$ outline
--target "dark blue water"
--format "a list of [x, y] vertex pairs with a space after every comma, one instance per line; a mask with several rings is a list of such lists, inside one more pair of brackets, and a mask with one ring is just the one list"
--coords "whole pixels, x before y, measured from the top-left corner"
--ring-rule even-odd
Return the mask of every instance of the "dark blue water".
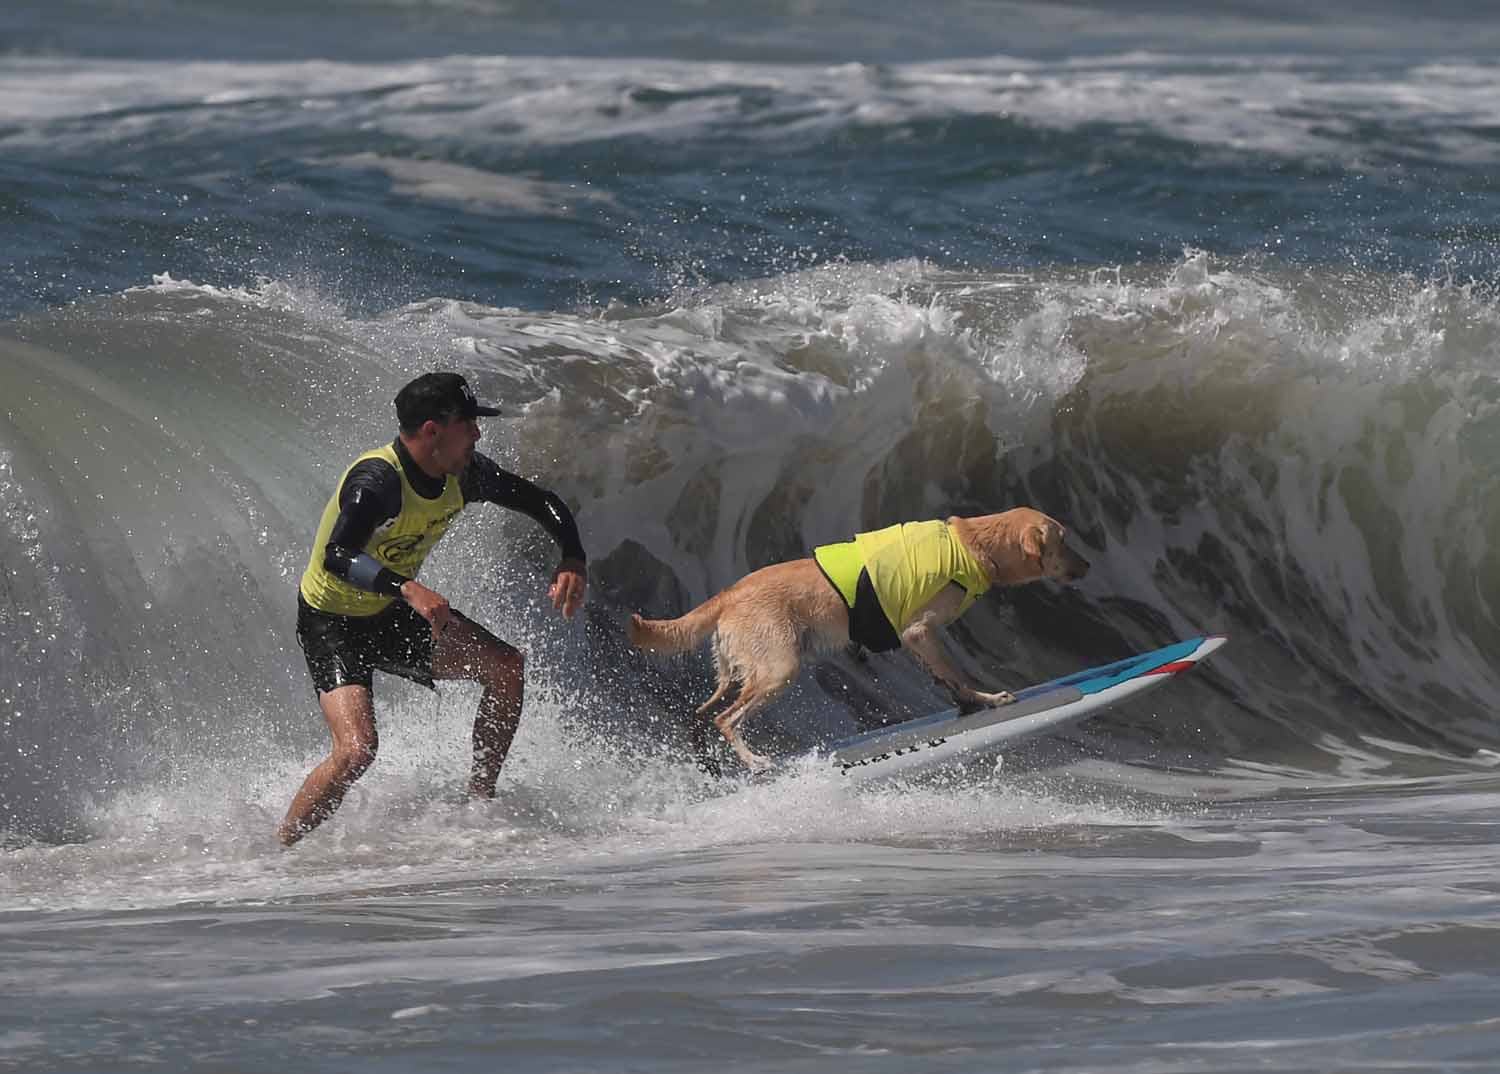
[[[677, 285], [759, 277], [837, 258], [867, 262], [914, 256], [972, 269], [1157, 263], [1190, 246], [1288, 261], [1467, 276], [1492, 271], [1495, 140], [1487, 114], [1489, 25], [1462, 12], [1303, 14], [1247, 4], [1210, 19], [1176, 7], [945, 6], [931, 19], [900, 6], [824, 5], [739, 16], [698, 5], [655, 4], [624, 18], [609, 6], [353, 4], [331, 13], [152, 3], [126, 14], [107, 4], [20, 5], [8, 13], [0, 198], [12, 250], [0, 310], [11, 312], [126, 287], [161, 269], [219, 285], [258, 275], [301, 280], [371, 310], [434, 295], [529, 308], [654, 299]], [[542, 199], [473, 191], [498, 177], [544, 182]], [[414, 174], [461, 168], [424, 189]]]

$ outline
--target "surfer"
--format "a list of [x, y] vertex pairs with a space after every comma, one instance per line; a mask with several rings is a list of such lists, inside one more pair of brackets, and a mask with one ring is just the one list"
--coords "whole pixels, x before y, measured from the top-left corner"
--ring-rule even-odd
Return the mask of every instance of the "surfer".
[[485, 686], [473, 727], [473, 753], [467, 793], [480, 798], [494, 797], [496, 782], [518, 725], [522, 707], [524, 654], [453, 608], [443, 596], [414, 579], [420, 567], [465, 505], [486, 501], [526, 514], [544, 527], [562, 550], [548, 593], [555, 609], [570, 619], [583, 602], [586, 586], [586, 558], [572, 513], [557, 495], [503, 469], [474, 448], [481, 435], [476, 418], [500, 414], [496, 408], [480, 405], [464, 378], [452, 372], [422, 374], [402, 388], [395, 400], [399, 432], [392, 443], [361, 454], [345, 471], [323, 512], [310, 557], [299, 586], [297, 634], [333, 742], [330, 754], [306, 777], [277, 833], [289, 847], [334, 813], [347, 790], [374, 761], [378, 747], [371, 676], [375, 669], [433, 687], [435, 680], [469, 680]]

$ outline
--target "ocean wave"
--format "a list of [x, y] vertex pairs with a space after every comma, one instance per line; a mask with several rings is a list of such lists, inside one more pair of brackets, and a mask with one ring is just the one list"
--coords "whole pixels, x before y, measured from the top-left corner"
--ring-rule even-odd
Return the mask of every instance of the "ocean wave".
[[[654, 671], [621, 644], [617, 623], [627, 611], [678, 612], [751, 569], [879, 524], [1033, 504], [1065, 520], [1096, 568], [1077, 588], [1032, 585], [985, 600], [954, 632], [964, 664], [1001, 685], [1018, 686], [1194, 633], [1228, 632], [1232, 648], [1157, 704], [1108, 716], [1075, 743], [1122, 759], [1213, 768], [1230, 758], [1335, 772], [1355, 744], [1402, 772], [1413, 750], [1465, 758], [1490, 745], [1500, 571], [1491, 535], [1500, 500], [1492, 463], [1500, 422], [1500, 388], [1488, 361], [1500, 330], [1495, 297], [1476, 287], [1236, 261], [1190, 251], [1174, 264], [1087, 272], [959, 273], [918, 261], [838, 266], [683, 293], [653, 307], [534, 313], [434, 298], [366, 319], [286, 283], [222, 290], [176, 279], [14, 321], [0, 333], [0, 485], [5, 492], [3, 705], [10, 751], [0, 761], [8, 828], [77, 824], [81, 789], [153, 787], [211, 756], [250, 759], [312, 748], [315, 735], [290, 624], [292, 595], [314, 516], [347, 458], [391, 434], [390, 397], [415, 371], [455, 365], [512, 410], [481, 443], [504, 464], [563, 492], [577, 509], [594, 565], [595, 596], [581, 637], [553, 621], [539, 601], [552, 551], [525, 519], [469, 519], [429, 566], [436, 585], [517, 642], [537, 649], [538, 685], [569, 709], [655, 748], [708, 677], [701, 664]], [[757, 732], [788, 747], [942, 706], [940, 694], [898, 655], [810, 670], [791, 700]], [[559, 651], [588, 670], [579, 677], [546, 670]]]
[[[909, 137], [915, 128], [964, 120], [990, 120], [987, 138], [1000, 147], [1025, 131], [1114, 131], [1116, 139], [1147, 135], [1213, 152], [1382, 168], [1420, 162], [1445, 168], [1492, 166], [1499, 150], [1487, 127], [1495, 65], [1482, 59], [1350, 61], [1346, 55], [1212, 55], [1130, 52], [1052, 60], [1004, 56], [887, 64], [795, 64], [518, 56], [449, 56], [389, 63], [105, 60], [9, 57], [0, 62], [0, 143], [17, 152], [135, 154], [196, 139], [217, 144], [227, 139], [310, 144], [348, 130], [377, 131], [404, 144], [453, 147], [461, 151], [450, 167], [509, 151], [638, 141], [702, 151], [706, 145], [803, 147], [871, 137]], [[400, 154], [388, 164], [403, 175], [421, 164]], [[429, 176], [407, 184], [420, 197], [434, 186]], [[379, 159], [367, 152], [349, 160], [362, 169]]]

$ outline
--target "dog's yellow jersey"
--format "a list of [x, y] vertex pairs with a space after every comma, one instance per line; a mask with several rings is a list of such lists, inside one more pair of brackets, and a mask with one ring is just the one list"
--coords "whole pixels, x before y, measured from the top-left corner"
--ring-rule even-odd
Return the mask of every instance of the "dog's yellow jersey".
[[411, 486], [392, 444], [361, 454], [344, 472], [324, 510], [310, 557], [299, 586], [303, 599], [314, 609], [343, 616], [366, 616], [376, 614], [392, 602], [392, 597], [356, 587], [331, 573], [324, 564], [325, 549], [340, 513], [339, 492], [350, 471], [362, 461], [374, 458], [390, 463], [400, 477], [402, 498], [399, 514], [374, 532], [362, 550], [384, 567], [405, 578], [414, 578], [430, 552], [465, 505], [459, 479], [448, 474], [442, 493], [431, 500], [418, 495]]
[[852, 541], [815, 548], [813, 557], [852, 610], [861, 572], [867, 572], [881, 611], [899, 634], [946, 585], [956, 582], [966, 590], [965, 597], [954, 617], [961, 615], [992, 585], [981, 566], [943, 520], [900, 524], [855, 536]]

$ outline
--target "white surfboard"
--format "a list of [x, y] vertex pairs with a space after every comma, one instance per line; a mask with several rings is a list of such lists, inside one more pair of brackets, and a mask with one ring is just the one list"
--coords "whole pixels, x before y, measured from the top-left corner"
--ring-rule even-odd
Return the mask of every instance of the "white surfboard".
[[835, 743], [819, 752], [848, 778], [858, 782], [900, 775], [910, 776], [1063, 727], [1155, 687], [1189, 669], [1225, 644], [1227, 636], [1215, 635], [1184, 640], [1162, 648], [1016, 691], [1013, 704], [960, 715], [956, 709], [872, 731]]

